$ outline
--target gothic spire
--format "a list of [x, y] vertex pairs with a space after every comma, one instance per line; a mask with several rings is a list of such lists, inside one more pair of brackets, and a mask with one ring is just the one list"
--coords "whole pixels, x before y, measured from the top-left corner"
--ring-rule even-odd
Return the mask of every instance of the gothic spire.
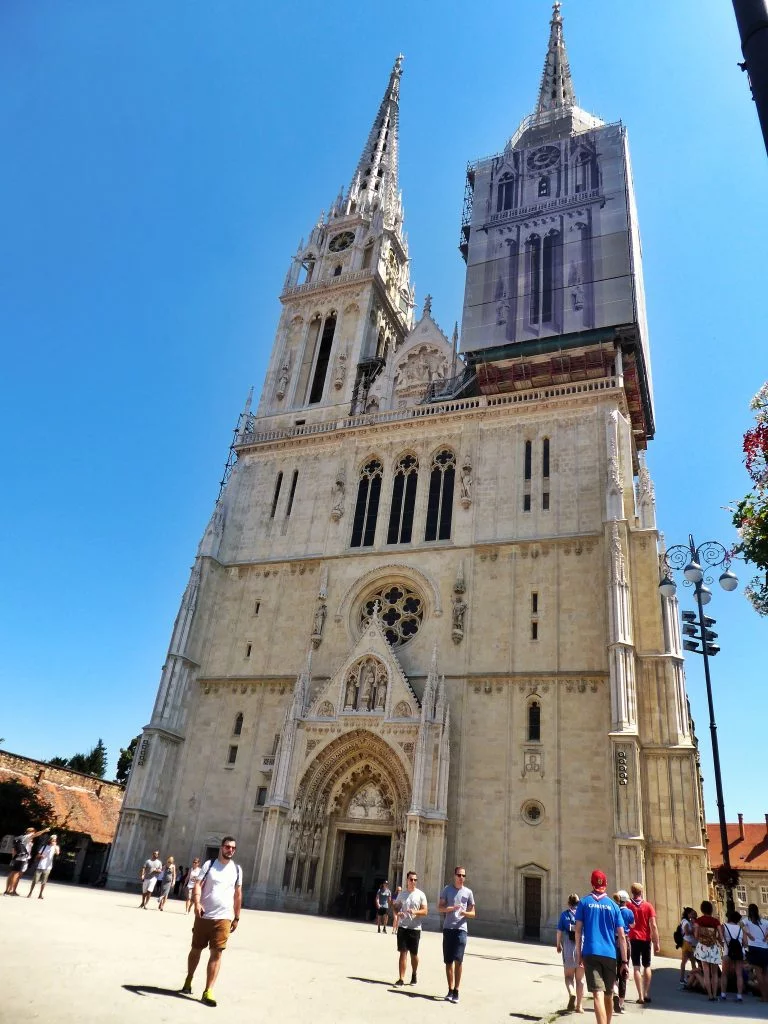
[[398, 143], [399, 91], [403, 57], [401, 53], [395, 60], [384, 95], [350, 185], [349, 198], [360, 203], [378, 201], [385, 212], [396, 212], [398, 201]]
[[535, 114], [539, 115], [548, 111], [565, 110], [574, 107], [576, 103], [570, 69], [564, 39], [560, 0], [554, 0], [552, 17], [550, 27], [550, 35]]

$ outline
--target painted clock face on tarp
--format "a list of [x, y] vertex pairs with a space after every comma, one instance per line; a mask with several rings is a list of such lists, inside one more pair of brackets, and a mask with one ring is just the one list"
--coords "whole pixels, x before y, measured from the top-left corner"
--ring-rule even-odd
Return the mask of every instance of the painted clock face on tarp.
[[539, 171], [553, 166], [559, 162], [560, 154], [558, 148], [550, 145], [542, 147], [528, 155], [527, 162], [529, 170], [534, 171]]
[[344, 231], [334, 236], [331, 240], [328, 247], [330, 252], [339, 252], [348, 248], [354, 240], [354, 233], [350, 231]]

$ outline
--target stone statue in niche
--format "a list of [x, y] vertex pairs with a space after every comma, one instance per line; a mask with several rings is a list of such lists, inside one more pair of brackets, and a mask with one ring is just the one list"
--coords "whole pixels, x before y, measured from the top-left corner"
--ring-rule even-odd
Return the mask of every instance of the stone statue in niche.
[[354, 708], [356, 700], [357, 681], [354, 671], [349, 676], [347, 681], [345, 693], [344, 704], [344, 708]]
[[282, 399], [285, 395], [288, 385], [290, 377], [290, 359], [287, 355], [279, 371], [277, 385], [276, 395], [278, 399]]
[[327, 612], [327, 607], [325, 603], [320, 603], [315, 611], [313, 627], [313, 636], [322, 637], [323, 630]]
[[393, 847], [393, 863], [398, 864], [396, 865], [402, 864], [404, 858], [405, 840], [404, 834], [402, 832], [398, 832], [393, 838], [392, 849]]
[[358, 710], [371, 710], [372, 706], [374, 683], [375, 685], [375, 670], [373, 665], [369, 662], [364, 666], [362, 671], [358, 706]]
[[463, 507], [467, 508], [471, 505], [472, 477], [472, 466], [469, 456], [465, 456], [461, 469], [460, 480], [460, 499]]
[[584, 307], [584, 287], [580, 265], [575, 261], [570, 264], [568, 275], [568, 286], [572, 309], [574, 311], [581, 311]]
[[346, 376], [346, 363], [347, 357], [346, 352], [342, 351], [337, 358], [334, 377], [334, 388], [339, 391], [343, 386]]
[[375, 709], [384, 711], [386, 697], [387, 685], [387, 676], [385, 670], [381, 670], [378, 676], [376, 686]]
[[339, 472], [334, 483], [333, 494], [333, 503], [331, 513], [331, 518], [337, 521], [341, 518], [344, 512], [345, 492], [345, 481], [343, 475]]
[[287, 851], [287, 856], [292, 857], [295, 855], [298, 843], [300, 826], [297, 821], [293, 821], [290, 827]]
[[316, 825], [312, 847], [312, 858], [318, 858], [320, 854], [322, 835], [322, 825]]
[[457, 595], [453, 600], [452, 611], [452, 637], [455, 643], [459, 643], [463, 637], [464, 633], [464, 624], [465, 616], [468, 606], [461, 596]]
[[310, 826], [305, 824], [299, 841], [298, 850], [299, 855], [302, 859], [306, 857], [309, 849], [310, 833]]

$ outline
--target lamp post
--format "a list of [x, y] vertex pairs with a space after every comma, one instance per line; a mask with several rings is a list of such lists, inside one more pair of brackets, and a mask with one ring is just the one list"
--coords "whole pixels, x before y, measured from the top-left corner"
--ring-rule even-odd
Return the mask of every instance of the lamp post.
[[726, 893], [726, 907], [729, 912], [734, 909], [732, 871], [730, 861], [720, 764], [719, 750], [710, 675], [709, 658], [715, 656], [721, 648], [714, 642], [718, 636], [711, 628], [716, 620], [704, 615], [704, 607], [712, 600], [712, 592], [706, 584], [713, 582], [713, 577], [705, 575], [707, 571], [721, 565], [725, 568], [719, 578], [719, 583], [724, 590], [731, 592], [738, 586], [738, 579], [730, 569], [731, 556], [725, 547], [717, 541], [707, 541], [697, 547], [691, 534], [687, 544], [673, 545], [663, 555], [663, 577], [658, 588], [664, 597], [674, 597], [677, 588], [672, 573], [682, 570], [685, 586], [693, 586], [698, 610], [698, 622], [695, 612], [683, 612], [684, 650], [702, 654], [709, 712], [712, 749]]

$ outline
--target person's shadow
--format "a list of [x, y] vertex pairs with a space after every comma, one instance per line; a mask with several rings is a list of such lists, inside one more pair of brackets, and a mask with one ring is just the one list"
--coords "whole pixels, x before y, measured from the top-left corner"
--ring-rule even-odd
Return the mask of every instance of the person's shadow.
[[143, 985], [123, 984], [123, 989], [136, 995], [156, 995], [184, 999], [189, 998], [177, 989], [169, 989], [151, 985]]

